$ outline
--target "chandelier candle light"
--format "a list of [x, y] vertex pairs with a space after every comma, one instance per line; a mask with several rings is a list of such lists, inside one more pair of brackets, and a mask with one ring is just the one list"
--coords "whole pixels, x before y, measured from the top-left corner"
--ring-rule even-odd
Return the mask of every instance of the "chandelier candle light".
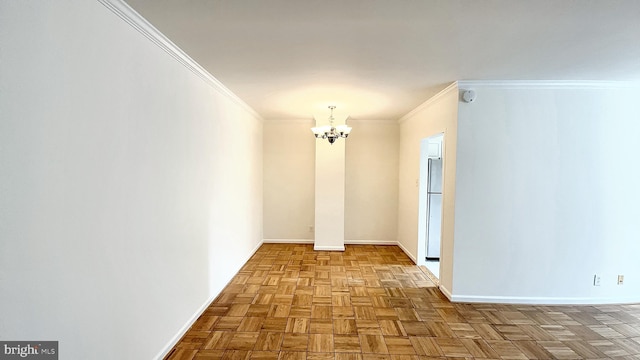
[[333, 123], [334, 122], [333, 111], [337, 106], [329, 106], [331, 113], [329, 117], [329, 125], [314, 127], [311, 130], [314, 134], [316, 138], [321, 139], [327, 139], [331, 145], [339, 138], [347, 138], [352, 128], [346, 125], [342, 125], [334, 126]]

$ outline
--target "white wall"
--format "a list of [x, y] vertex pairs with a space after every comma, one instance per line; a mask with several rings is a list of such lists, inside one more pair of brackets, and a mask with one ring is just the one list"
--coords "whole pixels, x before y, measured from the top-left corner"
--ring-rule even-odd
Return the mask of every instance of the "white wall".
[[0, 338], [7, 340], [59, 340], [61, 356], [70, 359], [149, 359], [163, 352], [191, 319], [226, 284], [262, 239], [262, 122], [236, 100], [186, 68], [98, 2], [78, 1], [1, 1], [0, 8], [0, 240]]
[[[345, 194], [345, 242], [396, 242], [397, 214], [399, 125], [392, 121], [351, 120], [347, 123], [354, 129], [348, 139], [336, 140], [346, 145]], [[264, 239], [269, 242], [295, 241], [313, 241], [314, 233], [309, 231], [309, 226], [314, 226], [315, 186], [315, 152], [317, 141], [310, 130], [314, 123], [312, 120], [266, 120], [264, 124]]]
[[[507, 83], [460, 82], [460, 89], [475, 88], [478, 99], [472, 104], [460, 103], [458, 133], [455, 221], [455, 258], [453, 292], [454, 300], [555, 303], [595, 303], [640, 301], [640, 262], [636, 259], [640, 251], [638, 211], [640, 200], [640, 169], [637, 165], [640, 127], [640, 90], [607, 83]], [[602, 275], [602, 286], [593, 287], [593, 274]], [[625, 274], [625, 285], [616, 285], [617, 274]]]
[[400, 121], [399, 180], [398, 233], [397, 238], [400, 245], [416, 260], [420, 257], [424, 257], [424, 244], [418, 244], [419, 183], [420, 171], [420, 144], [422, 139], [440, 133], [444, 133], [443, 160], [443, 216], [440, 281], [440, 286], [446, 292], [450, 292], [452, 285], [454, 229], [454, 201], [456, 196], [456, 156], [458, 95], [456, 83], [452, 85], [405, 116]]
[[348, 120], [349, 125], [353, 127], [352, 133], [346, 141], [346, 183], [345, 206], [345, 241], [388, 242], [396, 242], [397, 232], [398, 172], [399, 127], [396, 121]]
[[[344, 251], [345, 229], [345, 172], [346, 168], [345, 153], [345, 139], [339, 139], [332, 144], [325, 140], [316, 140], [315, 175], [315, 223], [314, 250]], [[316, 117], [316, 126], [322, 126], [323, 121], [320, 117]], [[337, 121], [336, 125], [344, 125], [344, 118]]]
[[314, 120], [269, 120], [264, 122], [264, 230], [264, 237], [267, 241], [292, 240], [312, 240], [315, 233], [308, 228], [315, 223], [314, 201], [315, 195], [315, 151], [316, 141], [310, 129], [315, 125]]

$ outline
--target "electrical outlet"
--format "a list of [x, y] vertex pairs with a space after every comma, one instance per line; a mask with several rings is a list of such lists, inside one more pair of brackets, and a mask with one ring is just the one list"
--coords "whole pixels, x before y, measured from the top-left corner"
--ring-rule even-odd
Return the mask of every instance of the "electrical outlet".
[[619, 285], [623, 285], [624, 281], [624, 275], [618, 275], [617, 284]]
[[594, 274], [593, 282], [593, 286], [600, 286], [601, 284], [601, 276], [596, 274], [595, 276]]

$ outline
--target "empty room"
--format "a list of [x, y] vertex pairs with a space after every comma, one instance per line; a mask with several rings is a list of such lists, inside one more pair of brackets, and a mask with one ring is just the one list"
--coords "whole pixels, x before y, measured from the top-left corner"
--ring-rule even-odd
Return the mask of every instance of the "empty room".
[[383, 0], [193, 0], [0, 0], [0, 343], [0, 358], [100, 359], [349, 360], [508, 359], [640, 359], [640, 169], [636, 159], [640, 153], [640, 1]]

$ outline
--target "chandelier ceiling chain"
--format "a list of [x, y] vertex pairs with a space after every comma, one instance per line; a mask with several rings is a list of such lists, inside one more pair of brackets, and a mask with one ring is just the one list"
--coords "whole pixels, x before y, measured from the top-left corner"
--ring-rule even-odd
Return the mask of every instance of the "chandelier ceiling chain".
[[314, 127], [311, 129], [317, 139], [327, 139], [331, 145], [339, 138], [347, 138], [352, 128], [346, 125], [342, 125], [334, 126], [333, 121], [334, 123], [333, 110], [337, 107], [332, 105], [327, 107], [330, 109], [329, 124], [324, 126]]

